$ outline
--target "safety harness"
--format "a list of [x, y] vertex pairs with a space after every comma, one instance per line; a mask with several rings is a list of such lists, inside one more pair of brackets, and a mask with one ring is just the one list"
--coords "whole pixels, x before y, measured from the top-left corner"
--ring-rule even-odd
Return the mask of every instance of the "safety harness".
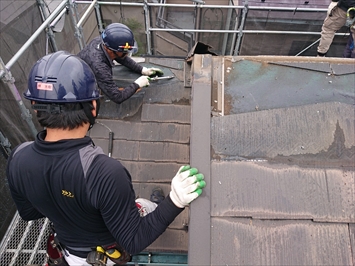
[[47, 262], [47, 266], [69, 266], [69, 265], [65, 260], [64, 256], [63, 255], [64, 250], [59, 241], [54, 230], [54, 226], [51, 222], [49, 228], [50, 229], [50, 233], [47, 240], [47, 258], [48, 258]]

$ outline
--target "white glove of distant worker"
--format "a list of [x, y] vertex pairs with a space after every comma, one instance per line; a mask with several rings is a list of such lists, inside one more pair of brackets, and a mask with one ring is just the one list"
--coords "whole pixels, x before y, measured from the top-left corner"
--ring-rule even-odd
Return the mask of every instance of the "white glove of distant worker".
[[337, 7], [337, 2], [334, 2], [332, 1], [329, 6], [328, 9], [327, 13], [328, 17], [330, 13], [331, 15], [331, 12], [336, 5]]
[[186, 207], [202, 193], [202, 188], [206, 187], [206, 183], [204, 180], [204, 175], [198, 172], [197, 168], [192, 168], [188, 165], [181, 167], [173, 179], [172, 178], [170, 197], [173, 202], [177, 207], [182, 208]]
[[158, 68], [153, 68], [155, 67], [149, 68], [143, 67], [141, 74], [148, 76], [155, 75], [155, 74], [159, 75], [163, 75], [164, 74], [162, 70]]
[[149, 77], [147, 76], [142, 76], [140, 77], [133, 82], [137, 84], [138, 84], [139, 87], [142, 88], [150, 85], [149, 81]]

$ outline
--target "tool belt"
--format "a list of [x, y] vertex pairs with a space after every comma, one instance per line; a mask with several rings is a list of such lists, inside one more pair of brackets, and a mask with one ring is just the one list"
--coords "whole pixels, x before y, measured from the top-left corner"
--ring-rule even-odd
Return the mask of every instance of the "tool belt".
[[[131, 260], [130, 254], [126, 251], [117, 243], [113, 243], [111, 244], [98, 246], [91, 248], [76, 248], [68, 247], [67, 246], [68, 250], [74, 249], [72, 250], [84, 251], [89, 252], [86, 259], [87, 263], [95, 266], [99, 266], [106, 265], [108, 258], [112, 261], [117, 265], [124, 265]], [[49, 266], [70, 266], [65, 260], [63, 254], [65, 251], [63, 247], [60, 243], [56, 235], [53, 224], [51, 222], [50, 227], [50, 233], [47, 240], [47, 255], [48, 259], [47, 264]]]
[[52, 229], [47, 240], [47, 258], [48, 256], [47, 265], [50, 266], [68, 266], [70, 265], [66, 262], [64, 257], [62, 251], [63, 250], [56, 236], [55, 232]]
[[95, 246], [92, 250], [88, 255], [86, 260], [88, 264], [90, 264], [94, 266], [97, 266], [106, 265], [107, 261], [107, 259], [109, 259], [118, 265], [123, 265], [132, 260], [130, 254], [125, 251], [119, 244], [115, 243], [112, 244], [99, 246]]

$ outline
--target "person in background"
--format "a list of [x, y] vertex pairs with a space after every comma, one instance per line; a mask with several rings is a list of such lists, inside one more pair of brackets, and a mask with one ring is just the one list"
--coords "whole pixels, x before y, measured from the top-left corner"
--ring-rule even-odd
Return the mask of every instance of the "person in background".
[[[172, 179], [170, 193], [165, 197], [154, 190], [152, 195], [155, 202], [137, 199], [132, 185], [130, 173], [120, 162], [106, 155], [101, 148], [95, 145], [87, 133], [94, 124], [99, 111], [99, 93], [93, 72], [85, 62], [76, 56], [64, 51], [59, 51], [45, 56], [35, 63], [30, 72], [28, 83], [28, 89], [23, 96], [30, 101], [39, 122], [46, 129], [38, 133], [34, 141], [24, 143], [14, 148], [8, 159], [6, 173], [11, 195], [23, 220], [28, 221], [47, 217], [53, 224], [53, 231], [47, 244], [48, 265], [92, 265], [95, 260], [100, 260], [105, 265], [121, 264], [130, 260], [131, 256], [140, 252], [156, 240], [183, 209], [199, 196], [206, 184], [203, 175], [198, 170], [187, 165], [180, 168]], [[138, 208], [144, 208], [144, 212]]]
[[320, 42], [317, 48], [317, 55], [323, 57], [327, 54], [336, 32], [337, 31], [346, 24], [347, 16], [347, 10], [352, 7], [355, 7], [355, 0], [332, 0], [328, 8], [327, 15], [323, 23], [322, 28]]
[[[101, 35], [96, 37], [85, 47], [80, 51], [77, 55], [89, 65], [94, 73], [99, 87], [108, 98], [114, 102], [119, 104], [128, 99], [143, 87], [149, 86], [149, 76], [157, 74], [162, 75], [163, 71], [158, 68], [149, 68], [143, 67], [135, 62], [129, 55], [136, 47], [134, 46], [135, 42], [134, 36], [131, 30], [126, 25], [119, 23], [113, 23], [108, 25]], [[134, 72], [143, 75], [125, 88], [119, 88], [113, 80], [112, 69], [114, 65], [113, 60], [120, 64], [125, 66]]]
[[354, 43], [355, 37], [355, 7], [351, 8], [349, 8], [347, 12], [347, 25], [349, 25], [349, 31], [350, 33], [348, 41], [343, 53], [343, 57], [348, 58], [355, 58], [355, 47]]

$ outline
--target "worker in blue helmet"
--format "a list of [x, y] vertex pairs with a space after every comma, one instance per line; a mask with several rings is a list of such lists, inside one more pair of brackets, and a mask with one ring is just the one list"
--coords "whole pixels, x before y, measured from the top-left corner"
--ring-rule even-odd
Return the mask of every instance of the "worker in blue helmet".
[[95, 145], [87, 133], [99, 112], [99, 93], [93, 72], [85, 62], [76, 56], [63, 51], [59, 51], [45, 56], [36, 62], [29, 73], [28, 88], [23, 97], [31, 101], [32, 108], [36, 110], [38, 122], [46, 129], [38, 133], [34, 141], [23, 143], [14, 148], [8, 159], [6, 173], [8, 183], [12, 197], [23, 220], [28, 221], [47, 217], [53, 225], [47, 243], [48, 265], [64, 266], [71, 265], [110, 265], [123, 264], [130, 260], [131, 256], [141, 252], [161, 235], [175, 218], [187, 206], [202, 193], [202, 188], [206, 185], [198, 169], [183, 165], [172, 180], [170, 193], [166, 197], [157, 190], [153, 190], [150, 200], [136, 198], [129, 173], [119, 161], [106, 155], [101, 148]]
[[39, 123], [44, 127], [62, 127], [72, 129], [78, 126], [71, 119], [58, 121], [48, 121], [51, 114], [58, 114], [67, 113], [70, 111], [78, 111], [84, 123], [88, 122], [89, 128], [93, 126], [97, 115], [100, 103], [99, 98], [100, 96], [94, 74], [87, 64], [76, 56], [72, 55], [65, 51], [61, 51], [56, 53], [48, 55], [42, 58], [32, 67], [28, 81], [28, 88], [24, 95], [25, 98], [32, 101], [32, 108], [36, 110]]
[[[136, 49], [135, 44], [136, 44], [133, 33], [126, 25], [119, 23], [113, 23], [108, 25], [101, 35], [95, 38], [84, 48], [77, 55], [86, 62], [92, 69], [95, 75], [99, 87], [108, 98], [114, 102], [119, 104], [128, 99], [143, 87], [149, 86], [149, 76], [156, 74], [160, 75], [164, 74], [162, 70], [158, 68], [150, 68], [144, 67], [138, 64], [128, 55]], [[134, 72], [143, 75], [124, 88], [117, 86], [113, 79], [112, 72], [112, 68], [114, 65], [114, 60], [118, 63], [125, 66]]]

